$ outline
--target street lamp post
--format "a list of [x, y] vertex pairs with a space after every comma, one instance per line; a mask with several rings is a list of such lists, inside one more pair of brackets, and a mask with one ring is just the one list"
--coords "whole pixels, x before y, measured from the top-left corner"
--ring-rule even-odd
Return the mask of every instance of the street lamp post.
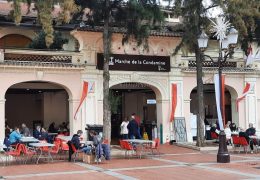
[[[222, 92], [222, 70], [223, 66], [227, 59], [232, 53], [233, 55], [235, 45], [237, 42], [238, 34], [237, 30], [233, 27], [229, 28], [229, 23], [225, 22], [225, 18], [221, 17], [218, 17], [216, 23], [212, 22], [214, 23], [213, 31], [216, 32], [217, 39], [219, 40], [219, 56], [216, 62], [214, 59], [207, 55], [202, 54], [204, 55], [203, 56], [210, 58], [210, 60], [218, 66], [219, 83], [220, 101], [220, 107], [221, 115], [224, 115], [223, 108], [221, 107], [222, 103], [222, 98], [224, 95]], [[222, 130], [221, 128], [219, 135], [219, 147], [217, 157], [217, 162], [220, 163], [229, 163], [230, 161], [230, 156], [227, 149], [226, 139], [226, 135], [223, 128]], [[198, 45], [202, 52], [206, 49], [208, 41], [208, 37], [204, 31], [202, 31], [202, 32], [198, 39]], [[225, 35], [228, 34], [227, 36]], [[223, 55], [224, 52], [224, 57]]]

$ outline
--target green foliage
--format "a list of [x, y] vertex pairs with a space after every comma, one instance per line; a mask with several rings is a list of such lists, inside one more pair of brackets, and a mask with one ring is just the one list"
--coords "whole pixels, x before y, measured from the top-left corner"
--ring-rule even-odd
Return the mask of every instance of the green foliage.
[[109, 100], [111, 109], [111, 113], [116, 114], [118, 110], [118, 106], [119, 106], [122, 100], [121, 96], [117, 96], [113, 91], [110, 91], [109, 94]]
[[[129, 0], [127, 1], [121, 0], [110, 1], [109, 11], [110, 19], [110, 28], [115, 26], [124, 29], [123, 40], [122, 38], [122, 43], [126, 43], [130, 40], [136, 41], [137, 45], [141, 45], [143, 42], [145, 47], [147, 47], [147, 40], [152, 29], [158, 29], [162, 24], [164, 20], [163, 14], [156, 0]], [[76, 0], [76, 4], [81, 6], [83, 11], [86, 7], [91, 10], [86, 14], [87, 18], [87, 24], [93, 26], [102, 26], [104, 23], [106, 17], [105, 13], [107, 9], [106, 10], [105, 4], [105, 0], [90, 0], [88, 1]], [[82, 20], [83, 16], [81, 11], [81, 15], [74, 16], [79, 20]]]
[[23, 0], [9, 0], [7, 1], [12, 2], [12, 10], [10, 11], [10, 15], [16, 24], [19, 25], [22, 19], [21, 8], [21, 3], [27, 3], [28, 11], [29, 13], [30, 6], [33, 2], [35, 6], [35, 10], [37, 10], [38, 14], [38, 20], [41, 25], [43, 30], [45, 34], [45, 42], [47, 47], [50, 48], [50, 47], [54, 41], [53, 38], [54, 38], [53, 33], [54, 33], [53, 24], [53, 19], [52, 14], [54, 7], [55, 4], [60, 3], [61, 9], [62, 9], [58, 19], [59, 19], [60, 23], [65, 22], [63, 23], [68, 23], [72, 17], [73, 14], [79, 11], [79, 7], [75, 4], [74, 0]]
[[226, 0], [224, 6], [222, 6], [223, 9], [226, 15], [227, 15], [231, 22], [239, 32], [239, 39], [242, 45], [241, 48], [246, 52], [250, 41], [257, 40], [259, 44], [260, 43], [260, 39], [259, 38], [260, 34], [259, 30], [260, 26], [260, 0]]
[[[33, 40], [29, 46], [29, 48], [40, 49], [47, 49], [47, 48], [45, 40], [46, 35], [45, 32], [42, 31], [41, 30]], [[59, 32], [55, 31], [53, 37], [54, 35], [54, 40], [52, 44], [50, 45], [49, 49], [62, 50], [62, 46], [67, 43], [68, 43], [68, 39], [63, 38], [62, 34], [60, 33], [62, 32]]]

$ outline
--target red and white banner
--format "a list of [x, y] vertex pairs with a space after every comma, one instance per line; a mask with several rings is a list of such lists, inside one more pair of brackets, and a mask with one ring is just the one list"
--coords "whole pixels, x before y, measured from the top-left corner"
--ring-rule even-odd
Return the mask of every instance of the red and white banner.
[[239, 109], [239, 102], [243, 100], [248, 93], [252, 90], [254, 86], [252, 84], [248, 83], [246, 83], [246, 85], [243, 91], [243, 94], [239, 97], [237, 98], [236, 103], [236, 108], [238, 112]]
[[174, 121], [174, 117], [177, 104], [177, 84], [174, 84], [173, 82], [172, 87], [172, 94], [171, 92], [172, 96], [172, 104], [171, 111], [170, 122], [173, 122]]
[[79, 110], [82, 104], [87, 96], [88, 92], [88, 82], [85, 82], [84, 80], [83, 87], [83, 88], [81, 97], [79, 105], [76, 110], [75, 115], [74, 113], [74, 118], [76, 121], [76, 117]]
[[247, 50], [247, 55], [248, 53], [246, 61], [246, 65], [249, 65], [256, 61], [260, 61], [260, 50], [258, 49], [255, 54], [253, 54], [253, 50], [251, 46], [252, 45], [250, 45]]
[[223, 122], [222, 117], [221, 109], [220, 105], [221, 107], [220, 98], [221, 98], [220, 95], [221, 91], [220, 93], [220, 87], [219, 74], [215, 74], [214, 77], [215, 87], [215, 91], [216, 103], [217, 107], [218, 121], [219, 126], [220, 130], [224, 130]]
[[222, 86], [222, 93], [223, 97], [222, 95], [222, 102], [221, 100], [222, 104], [221, 102], [222, 112], [223, 124], [225, 125], [226, 124], [225, 109], [225, 75], [222, 75], [221, 84], [222, 82], [221, 88]]

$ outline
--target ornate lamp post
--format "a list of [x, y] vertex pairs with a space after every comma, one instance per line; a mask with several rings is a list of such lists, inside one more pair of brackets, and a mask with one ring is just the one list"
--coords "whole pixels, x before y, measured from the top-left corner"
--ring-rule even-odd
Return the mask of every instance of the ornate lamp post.
[[[224, 95], [222, 92], [222, 82], [221, 84], [222, 70], [223, 66], [227, 59], [234, 52], [234, 48], [237, 42], [238, 37], [238, 33], [236, 29], [234, 27], [230, 27], [230, 24], [227, 20], [226, 22], [224, 17], [218, 17], [214, 23], [212, 20], [213, 26], [212, 30], [215, 34], [215, 35], [219, 41], [219, 56], [217, 60], [217, 61], [207, 55], [202, 55], [208, 57], [212, 62], [218, 66], [219, 84], [220, 100], [220, 104], [222, 104], [222, 98]], [[217, 157], [217, 162], [222, 163], [229, 163], [230, 161], [230, 156], [227, 149], [226, 139], [226, 135], [224, 131], [223, 126], [219, 126], [221, 127], [219, 135], [219, 147]], [[202, 52], [206, 49], [208, 41], [208, 37], [204, 31], [203, 30], [201, 34], [198, 38], [198, 45]], [[223, 110], [220, 105], [220, 109], [221, 115], [217, 118], [220, 120], [218, 121], [223, 123], [221, 114], [222, 116], [224, 114]]]

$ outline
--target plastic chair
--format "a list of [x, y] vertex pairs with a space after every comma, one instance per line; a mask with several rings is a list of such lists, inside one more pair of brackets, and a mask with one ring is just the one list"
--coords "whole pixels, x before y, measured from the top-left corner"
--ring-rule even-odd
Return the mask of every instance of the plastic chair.
[[[125, 159], [129, 151], [130, 152], [134, 152], [135, 150], [133, 146], [128, 142], [127, 141], [123, 141], [123, 145], [125, 152]], [[128, 156], [129, 158], [130, 160], [130, 156]]]
[[23, 144], [19, 145], [21, 146], [23, 154], [26, 156], [24, 163], [26, 164], [29, 157], [32, 159], [35, 154], [36, 156], [36, 151], [34, 149], [27, 147]]
[[60, 141], [54, 141], [54, 145], [55, 145], [50, 151], [51, 155], [52, 154], [58, 155], [60, 151], [60, 144], [61, 146]]
[[121, 149], [125, 149], [124, 145], [124, 141], [123, 140], [119, 140], [120, 145]]
[[[245, 152], [247, 153], [248, 152], [249, 144], [246, 139], [245, 137], [239, 137], [240, 145], [242, 147], [243, 147]], [[239, 151], [240, 153], [240, 150]]]
[[234, 153], [236, 149], [238, 147], [240, 147], [240, 140], [239, 136], [232, 136], [232, 143]]
[[160, 155], [159, 148], [160, 143], [160, 139], [158, 138], [157, 137], [154, 141], [154, 145], [153, 143], [151, 149], [153, 155], [153, 151], [156, 150], [158, 154], [159, 155]]
[[8, 161], [9, 163], [10, 161], [9, 157], [11, 156], [15, 158], [16, 162], [18, 159], [18, 157], [20, 157], [22, 150], [23, 150], [21, 144], [17, 143], [19, 144], [16, 144], [15, 149], [7, 152], [6, 153]]
[[71, 143], [71, 147], [73, 152], [74, 152], [74, 163], [79, 153], [84, 153], [81, 151], [76, 149], [76, 146], [75, 148], [74, 144]]
[[218, 137], [218, 134], [215, 132], [211, 132], [211, 137], [212, 139], [216, 139], [217, 141]]

